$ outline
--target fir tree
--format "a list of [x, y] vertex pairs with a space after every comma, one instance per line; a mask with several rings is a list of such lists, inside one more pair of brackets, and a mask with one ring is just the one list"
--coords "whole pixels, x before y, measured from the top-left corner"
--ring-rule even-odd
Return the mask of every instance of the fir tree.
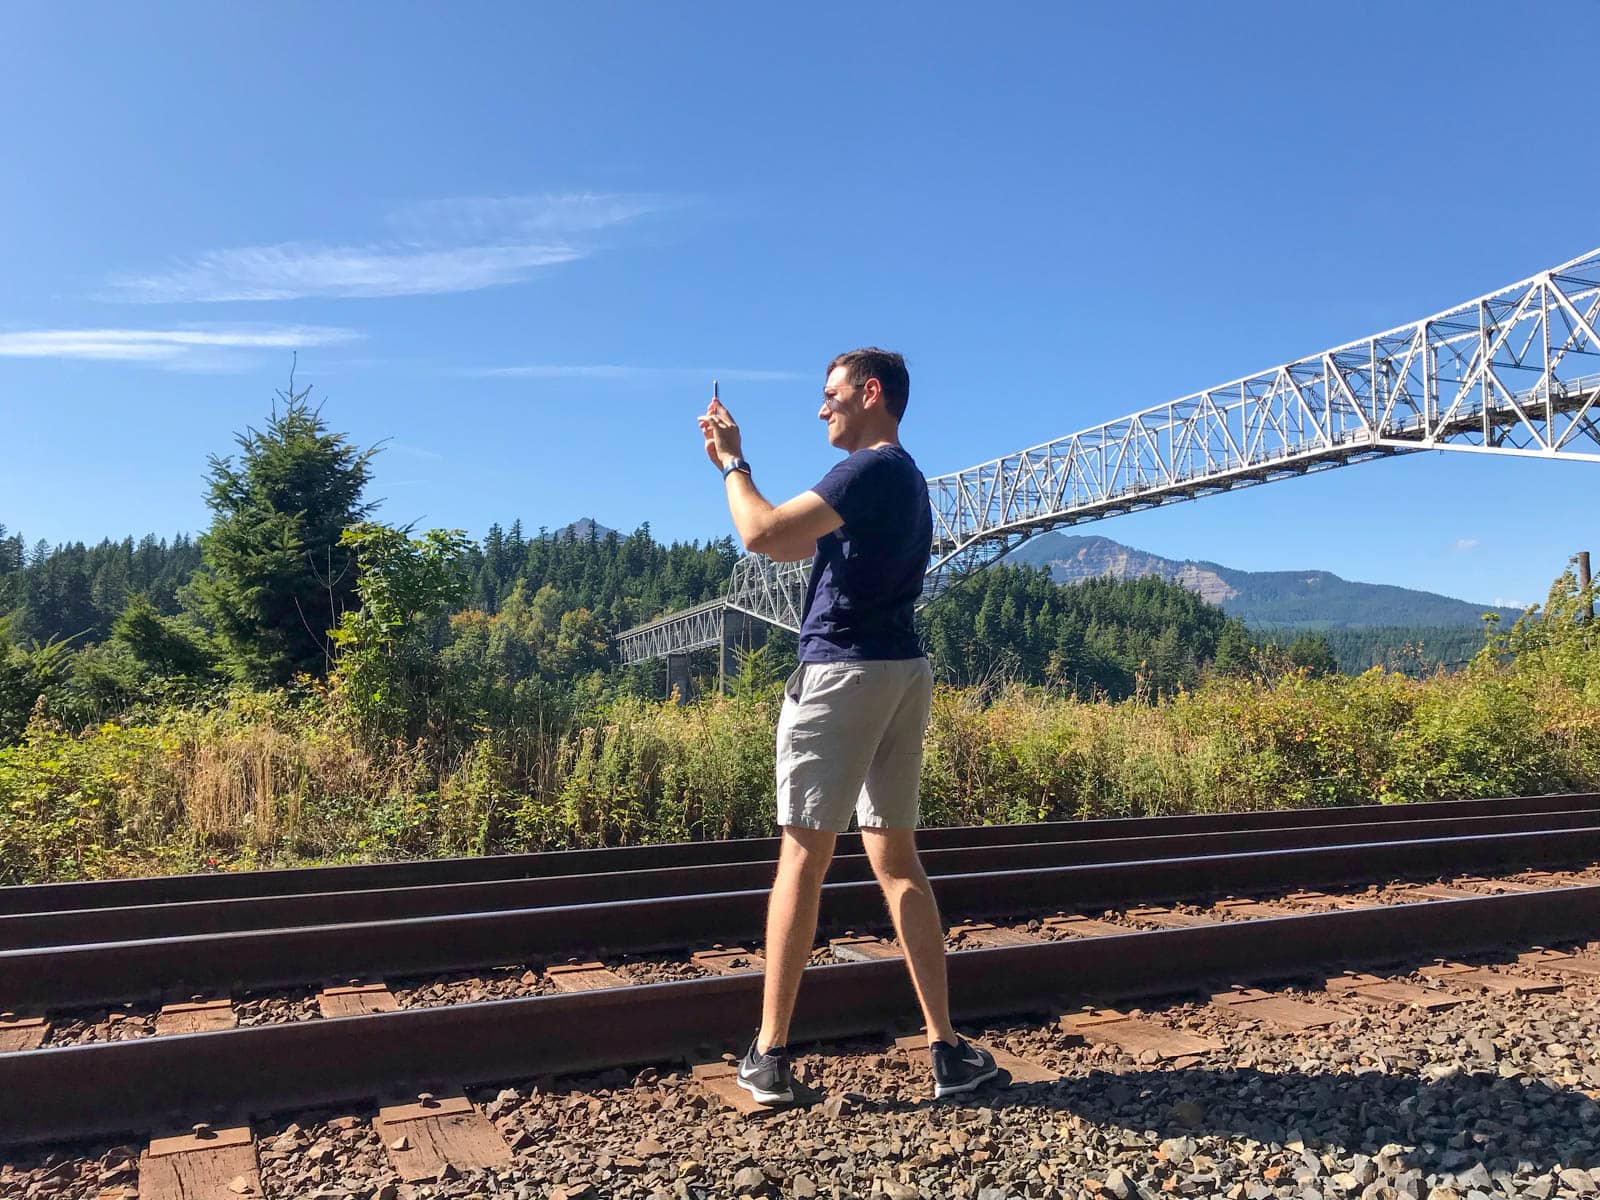
[[373, 506], [361, 502], [374, 449], [360, 451], [341, 434], [331, 432], [307, 400], [310, 388], [295, 393], [292, 382], [263, 430], [248, 429], [237, 437], [240, 460], [211, 456], [208, 504], [214, 516], [211, 528], [199, 541], [204, 566], [193, 582], [193, 597], [222, 650], [224, 668], [233, 676], [260, 685], [281, 685], [297, 673], [324, 675], [332, 658], [329, 634], [356, 598], [356, 561], [352, 547], [340, 543], [343, 531], [365, 519]]

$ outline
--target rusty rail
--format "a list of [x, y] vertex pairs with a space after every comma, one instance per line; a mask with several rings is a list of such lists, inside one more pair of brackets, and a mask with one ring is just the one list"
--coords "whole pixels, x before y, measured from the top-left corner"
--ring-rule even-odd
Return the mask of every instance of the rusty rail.
[[[405, 975], [508, 964], [568, 955], [676, 949], [759, 937], [764, 926], [766, 890], [755, 889], [567, 906], [16, 950], [0, 952], [0, 998], [11, 1008], [61, 1008], [127, 1000], [178, 985], [191, 989], [272, 987], [359, 975]], [[1102, 906], [1278, 888], [1325, 886], [1380, 877], [1435, 877], [1451, 873], [1591, 861], [1600, 856], [1600, 824], [1587, 827], [1015, 870], [939, 876], [935, 886], [945, 912], [966, 917], [996, 917], [1055, 908]], [[875, 882], [841, 882], [824, 886], [820, 917], [824, 928], [871, 927], [883, 923], [882, 899]]]
[[[407, 887], [773, 860], [777, 839], [766, 838], [579, 850], [396, 863], [199, 874], [153, 878], [26, 885], [0, 888], [0, 915], [303, 893]], [[1467, 817], [1524, 812], [1582, 811], [1600, 809], [1600, 793], [1573, 794], [1362, 806], [925, 829], [918, 836], [925, 850], [1042, 841], [1075, 842], [1124, 837], [1143, 837]], [[836, 847], [840, 855], [861, 853], [859, 836], [844, 835]]]
[[[192, 1119], [195, 1112], [251, 1114], [361, 1101], [433, 1085], [493, 1082], [678, 1059], [736, 1045], [759, 1008], [759, 976], [730, 976], [571, 995], [540, 997], [0, 1055], [0, 1143], [80, 1138], [144, 1130]], [[1342, 965], [1421, 964], [1433, 956], [1591, 937], [1600, 921], [1600, 886], [1210, 925], [1197, 928], [951, 954], [948, 964], [959, 1019], [1056, 1009], [1107, 996], [1170, 993], [1214, 983], [1259, 982]], [[795, 1041], [871, 1033], [894, 1027], [915, 1005], [901, 963], [878, 962], [811, 968], [805, 973], [794, 1028]]]
[[[0, 950], [107, 942], [564, 906], [761, 889], [770, 883], [773, 867], [769, 860], [436, 885], [168, 903], [0, 916]], [[1518, 811], [1493, 815], [1213, 832], [939, 848], [923, 852], [924, 866], [933, 877], [989, 872], [1461, 836], [1479, 836], [1600, 826], [1600, 808], [1549, 812]], [[837, 855], [828, 876], [835, 883], [868, 881], [873, 877], [864, 854]]]

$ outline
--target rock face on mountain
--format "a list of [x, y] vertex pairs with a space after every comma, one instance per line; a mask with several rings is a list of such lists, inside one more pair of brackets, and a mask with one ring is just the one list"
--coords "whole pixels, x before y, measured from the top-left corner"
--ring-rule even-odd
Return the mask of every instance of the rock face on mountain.
[[1004, 561], [1017, 565], [1047, 566], [1056, 582], [1067, 583], [1103, 576], [1125, 579], [1156, 575], [1184, 586], [1251, 625], [1331, 628], [1379, 626], [1421, 626], [1476, 625], [1484, 612], [1499, 612], [1507, 622], [1519, 615], [1517, 610], [1476, 604], [1432, 593], [1385, 585], [1351, 582], [1326, 571], [1248, 572], [1201, 561], [1176, 561], [1128, 547], [1104, 537], [1050, 533], [1031, 540]]
[[[1211, 603], [1222, 605], [1239, 597], [1238, 589], [1229, 584], [1212, 565], [1189, 561], [1178, 562], [1132, 548], [1103, 537], [1078, 537], [1051, 533], [1035, 540], [1012, 555], [1008, 562], [1029, 562], [1035, 565], [1048, 565], [1056, 582], [1067, 583], [1105, 576], [1121, 579], [1131, 579], [1154, 575], [1183, 585]], [[1042, 550], [1048, 557], [1036, 557]]]

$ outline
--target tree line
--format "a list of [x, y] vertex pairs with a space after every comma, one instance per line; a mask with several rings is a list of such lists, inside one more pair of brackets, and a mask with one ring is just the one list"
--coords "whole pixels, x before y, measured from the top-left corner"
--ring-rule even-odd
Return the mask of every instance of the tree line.
[[[611, 659], [609, 640], [623, 628], [719, 595], [740, 552], [732, 537], [662, 546], [644, 524], [628, 536], [594, 527], [527, 534], [520, 520], [492, 525], [480, 544], [458, 530], [393, 529], [376, 521], [366, 495], [374, 453], [329, 428], [305, 391], [280, 393], [266, 423], [238, 434], [234, 454], [210, 456], [205, 495], [212, 522], [201, 536], [25, 546], [23, 536], [0, 528], [0, 739], [16, 739], [41, 699], [63, 720], [91, 723], [135, 706], [187, 701], [237, 684], [256, 689], [315, 685], [347, 706], [374, 736], [459, 744], [474, 731], [512, 729], [601, 694], [660, 695], [661, 666], [621, 669]], [[1046, 686], [1081, 697], [1163, 696], [1196, 687], [1206, 673], [1332, 672], [1338, 665], [1326, 636], [1257, 634], [1180, 585], [1156, 578], [1055, 585], [1045, 569], [1001, 568], [978, 573], [945, 591], [921, 615], [924, 639], [941, 679], [964, 687], [1008, 680]], [[765, 656], [769, 676], [793, 653], [779, 645]]]

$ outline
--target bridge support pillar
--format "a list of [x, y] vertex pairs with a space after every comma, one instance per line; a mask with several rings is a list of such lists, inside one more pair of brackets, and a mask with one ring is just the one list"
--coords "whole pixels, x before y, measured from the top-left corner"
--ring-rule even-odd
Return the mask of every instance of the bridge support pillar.
[[670, 653], [666, 656], [667, 670], [667, 694], [669, 699], [676, 697], [677, 703], [686, 705], [691, 698], [692, 680], [690, 668], [690, 655], [686, 653]]
[[[1577, 555], [1578, 581], [1580, 592], [1586, 593], [1591, 586], [1591, 569], [1590, 552], [1586, 550], [1581, 552]], [[1581, 614], [1581, 618], [1585, 621], [1591, 621], [1595, 618], [1592, 601]]]
[[728, 608], [723, 611], [720, 647], [718, 693], [726, 695], [729, 680], [738, 673], [736, 651], [741, 650], [747, 652], [765, 644], [769, 628], [768, 624], [735, 609]]

